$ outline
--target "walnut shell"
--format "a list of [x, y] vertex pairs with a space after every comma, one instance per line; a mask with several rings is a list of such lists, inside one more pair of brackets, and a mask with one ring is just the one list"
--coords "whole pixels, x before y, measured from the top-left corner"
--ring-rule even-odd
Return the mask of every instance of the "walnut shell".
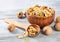
[[[27, 31], [28, 31], [28, 35], [31, 37], [33, 37], [37, 36], [40, 32], [40, 27], [38, 25], [34, 24], [30, 25], [29, 24]], [[33, 31], [33, 32], [30, 31], [34, 30]], [[32, 28], [34, 29], [31, 29]]]

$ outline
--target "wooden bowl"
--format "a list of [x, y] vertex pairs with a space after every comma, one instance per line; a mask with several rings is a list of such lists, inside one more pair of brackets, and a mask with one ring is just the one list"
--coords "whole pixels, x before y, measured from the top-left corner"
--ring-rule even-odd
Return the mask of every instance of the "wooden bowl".
[[26, 16], [28, 20], [31, 24], [36, 24], [42, 27], [46, 26], [50, 24], [54, 21], [55, 15], [55, 13], [50, 16], [48, 17], [43, 18], [45, 17], [41, 17], [31, 16], [27, 14], [26, 15]]

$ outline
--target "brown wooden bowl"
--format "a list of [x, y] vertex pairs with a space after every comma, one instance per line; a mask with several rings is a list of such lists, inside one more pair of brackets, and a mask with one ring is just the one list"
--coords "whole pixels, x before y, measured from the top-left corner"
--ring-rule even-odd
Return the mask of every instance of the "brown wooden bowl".
[[26, 16], [28, 20], [31, 24], [36, 24], [42, 27], [46, 26], [50, 24], [54, 21], [55, 15], [55, 13], [50, 16], [48, 17], [43, 18], [45, 17], [41, 17], [31, 16], [27, 14], [26, 15]]

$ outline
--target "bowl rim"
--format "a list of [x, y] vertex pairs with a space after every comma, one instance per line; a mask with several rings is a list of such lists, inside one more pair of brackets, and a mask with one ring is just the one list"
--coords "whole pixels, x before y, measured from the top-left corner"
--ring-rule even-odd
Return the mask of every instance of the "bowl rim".
[[42, 18], [48, 18], [54, 15], [55, 15], [55, 11], [54, 14], [51, 15], [47, 17], [41, 17], [34, 15], [35, 16], [28, 15], [28, 13], [25, 15], [31, 17]]

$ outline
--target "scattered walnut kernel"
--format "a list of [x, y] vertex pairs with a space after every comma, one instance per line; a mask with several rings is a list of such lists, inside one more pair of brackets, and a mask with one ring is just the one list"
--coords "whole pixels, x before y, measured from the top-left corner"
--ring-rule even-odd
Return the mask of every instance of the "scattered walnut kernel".
[[17, 38], [22, 39], [23, 37], [23, 35], [18, 35]]
[[28, 36], [28, 31], [25, 31], [23, 36], [26, 37]]
[[23, 16], [23, 12], [18, 12], [17, 15], [18, 18], [22, 18]]
[[12, 32], [15, 30], [15, 25], [13, 24], [9, 24], [8, 29], [11, 33]]
[[55, 30], [60, 31], [60, 23], [56, 23], [54, 27], [55, 27]]
[[29, 42], [29, 39], [27, 38], [25, 38], [25, 42]]

